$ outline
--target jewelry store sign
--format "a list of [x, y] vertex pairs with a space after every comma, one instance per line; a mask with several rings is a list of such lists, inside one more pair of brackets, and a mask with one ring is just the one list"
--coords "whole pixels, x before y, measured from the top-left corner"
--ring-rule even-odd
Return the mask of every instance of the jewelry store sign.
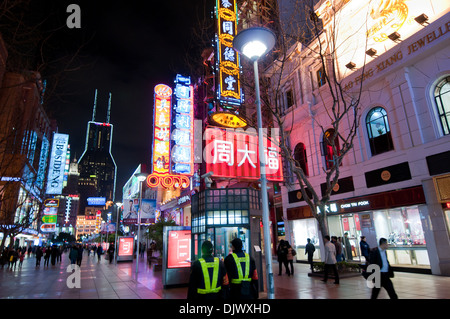
[[[325, 205], [325, 211], [328, 213], [342, 213], [350, 211], [359, 210], [370, 209], [370, 201], [366, 200], [358, 200], [360, 201], [342, 202], [333, 202], [328, 205]], [[320, 214], [320, 211], [318, 207], [317, 209]]]

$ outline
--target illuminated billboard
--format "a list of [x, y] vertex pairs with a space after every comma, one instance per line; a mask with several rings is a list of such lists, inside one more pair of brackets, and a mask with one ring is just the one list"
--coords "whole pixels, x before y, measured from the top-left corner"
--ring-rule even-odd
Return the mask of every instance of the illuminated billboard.
[[228, 104], [238, 106], [241, 104], [241, 96], [240, 69], [239, 54], [233, 47], [233, 40], [237, 32], [237, 11], [236, 0], [216, 0], [216, 7], [217, 33], [216, 39], [217, 49], [218, 72], [219, 78], [218, 98], [221, 103], [226, 105]]
[[55, 133], [53, 137], [53, 142], [48, 175], [47, 187], [46, 194], [57, 195], [62, 193], [65, 165], [69, 135], [65, 134]]
[[153, 173], [169, 173], [170, 149], [170, 135], [171, 113], [171, 106], [172, 90], [168, 85], [160, 84], [155, 87], [154, 92], [155, 95], [154, 100], [154, 122], [153, 169]]
[[[249, 130], [245, 131], [240, 129], [234, 130], [214, 128], [210, 127], [205, 130], [205, 137], [206, 143], [205, 150], [206, 172], [214, 171], [214, 177], [236, 178], [248, 180], [260, 180], [260, 166], [258, 144], [258, 137], [255, 130]], [[279, 147], [276, 142], [268, 138], [264, 138], [264, 150], [266, 174], [267, 179], [271, 181], [283, 181], [282, 166], [282, 161]], [[276, 137], [272, 139], [276, 140]]]
[[106, 198], [104, 197], [89, 197], [88, 196], [87, 201], [88, 206], [105, 206], [106, 204]]
[[167, 268], [185, 268], [191, 266], [191, 253], [190, 255], [191, 247], [191, 230], [168, 230], [168, 243]]
[[171, 138], [173, 142], [172, 143], [171, 160], [172, 158], [172, 172], [180, 174], [191, 175], [193, 174], [193, 125], [194, 117], [193, 110], [194, 106], [193, 97], [193, 88], [190, 77], [184, 77], [178, 74], [175, 81], [176, 86], [174, 91], [175, 101], [173, 108], [173, 118]]

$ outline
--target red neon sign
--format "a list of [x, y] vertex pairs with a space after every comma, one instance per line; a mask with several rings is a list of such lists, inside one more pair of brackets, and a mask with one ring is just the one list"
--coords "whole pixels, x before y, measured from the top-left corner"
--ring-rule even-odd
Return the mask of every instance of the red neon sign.
[[[258, 149], [258, 136], [242, 130], [228, 130], [210, 127], [206, 129], [205, 133], [206, 137], [205, 158], [207, 172], [213, 171], [215, 177], [237, 178], [241, 179], [254, 180], [260, 179], [260, 165]], [[266, 176], [269, 181], [283, 181], [281, 154], [279, 148], [275, 143], [264, 137], [264, 150], [266, 166]]]

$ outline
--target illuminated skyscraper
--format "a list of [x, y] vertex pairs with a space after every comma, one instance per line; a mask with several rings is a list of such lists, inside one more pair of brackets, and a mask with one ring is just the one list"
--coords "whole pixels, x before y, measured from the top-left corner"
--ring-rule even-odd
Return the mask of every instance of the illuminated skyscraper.
[[86, 199], [89, 197], [105, 197], [107, 201], [114, 201], [115, 197], [115, 188], [117, 167], [111, 152], [113, 129], [113, 125], [109, 123], [110, 118], [111, 98], [111, 94], [109, 94], [109, 99], [107, 117], [107, 121], [104, 123], [95, 121], [97, 101], [97, 89], [96, 92], [92, 120], [88, 122], [86, 137], [86, 145], [83, 153], [79, 160], [79, 173], [78, 190], [80, 194], [80, 214], [84, 214], [84, 209], [86, 206]]

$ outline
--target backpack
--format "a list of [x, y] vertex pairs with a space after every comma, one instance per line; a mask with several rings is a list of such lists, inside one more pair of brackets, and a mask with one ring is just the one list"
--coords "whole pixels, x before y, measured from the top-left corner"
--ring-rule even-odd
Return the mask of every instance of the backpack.
[[291, 247], [292, 251], [291, 252], [292, 256], [296, 256], [296, 250], [292, 248]]

